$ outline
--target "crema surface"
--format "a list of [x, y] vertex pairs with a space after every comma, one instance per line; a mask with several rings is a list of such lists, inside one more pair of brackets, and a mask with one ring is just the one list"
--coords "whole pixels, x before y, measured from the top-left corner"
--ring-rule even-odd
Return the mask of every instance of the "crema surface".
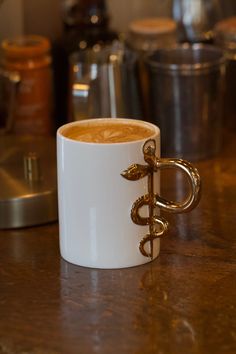
[[68, 138], [84, 142], [97, 143], [118, 143], [134, 141], [140, 140], [151, 137], [155, 133], [154, 129], [149, 128], [148, 126], [137, 124], [129, 124], [117, 122], [103, 122], [99, 123], [97, 122], [93, 123], [91, 120], [91, 123], [83, 124], [76, 126], [71, 127], [63, 134]]

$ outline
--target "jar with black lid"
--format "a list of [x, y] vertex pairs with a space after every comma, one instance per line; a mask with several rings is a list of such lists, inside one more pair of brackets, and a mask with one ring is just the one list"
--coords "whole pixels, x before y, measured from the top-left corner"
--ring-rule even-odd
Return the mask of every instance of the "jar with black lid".
[[74, 0], [72, 1], [64, 0], [62, 4], [62, 18], [64, 26], [64, 37], [66, 50], [70, 53], [74, 52], [98, 45], [103, 45], [117, 38], [117, 34], [109, 28], [109, 18], [106, 3], [104, 0]]
[[110, 44], [119, 37], [116, 32], [110, 29], [107, 5], [105, 0], [62, 0], [62, 20], [64, 29], [62, 38], [54, 44], [53, 52], [54, 74], [54, 86], [56, 102], [55, 109], [55, 118], [58, 126], [68, 121], [69, 110], [68, 106], [69, 86], [69, 58], [73, 53], [85, 50], [89, 48], [98, 51], [104, 46]]

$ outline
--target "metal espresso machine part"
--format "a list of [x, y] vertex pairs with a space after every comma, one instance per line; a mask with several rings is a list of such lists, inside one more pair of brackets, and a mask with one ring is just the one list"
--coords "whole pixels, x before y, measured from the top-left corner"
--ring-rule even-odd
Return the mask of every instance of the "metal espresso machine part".
[[3, 229], [24, 227], [42, 224], [57, 220], [57, 189], [56, 166], [56, 143], [54, 138], [46, 137], [19, 136], [11, 135], [2, 135], [0, 138], [0, 228]]

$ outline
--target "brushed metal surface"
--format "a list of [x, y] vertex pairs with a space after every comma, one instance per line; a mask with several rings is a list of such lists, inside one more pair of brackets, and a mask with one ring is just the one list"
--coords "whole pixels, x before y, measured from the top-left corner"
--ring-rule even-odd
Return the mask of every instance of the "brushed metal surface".
[[[56, 144], [54, 138], [6, 135], [1, 137], [0, 142], [0, 228], [16, 228], [41, 224], [53, 221], [57, 219], [57, 192], [56, 169]], [[32, 154], [37, 155], [40, 174], [36, 180], [27, 179], [25, 175], [24, 164], [25, 157]]]

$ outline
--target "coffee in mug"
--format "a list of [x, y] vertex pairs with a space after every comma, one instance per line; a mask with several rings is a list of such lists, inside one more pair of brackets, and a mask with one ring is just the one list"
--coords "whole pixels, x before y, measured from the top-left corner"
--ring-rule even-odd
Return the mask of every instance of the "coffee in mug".
[[109, 119], [109, 121], [99, 121], [93, 120], [87, 121], [82, 124], [70, 127], [65, 130], [64, 135], [69, 138], [75, 140], [92, 143], [122, 143], [132, 141], [141, 140], [150, 137], [155, 134], [155, 130], [150, 127], [151, 126], [135, 123], [131, 125], [128, 121], [127, 124], [121, 123], [116, 119]]
[[[160, 131], [158, 127], [150, 123], [133, 119], [101, 118], [70, 123], [59, 128], [57, 134], [58, 197], [59, 211], [60, 250], [63, 258], [71, 263], [83, 266], [99, 268], [119, 268], [140, 265], [151, 261], [159, 255], [160, 247], [160, 238], [166, 233], [168, 226], [167, 221], [159, 215], [161, 210], [172, 212], [186, 212], [193, 208], [198, 203], [200, 192], [200, 178], [197, 170], [187, 161], [176, 159], [160, 159]], [[178, 168], [186, 175], [191, 187], [191, 192], [182, 203], [165, 200], [160, 194], [160, 188], [159, 171], [165, 168]]]

